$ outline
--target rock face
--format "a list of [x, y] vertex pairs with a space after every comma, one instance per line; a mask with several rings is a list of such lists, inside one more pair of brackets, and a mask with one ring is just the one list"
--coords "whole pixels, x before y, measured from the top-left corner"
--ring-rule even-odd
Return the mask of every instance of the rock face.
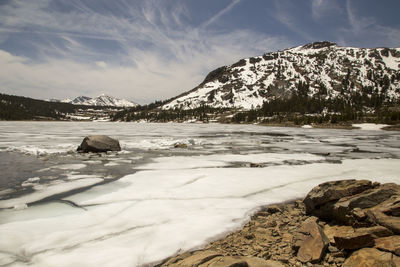
[[99, 152], [116, 151], [120, 151], [121, 149], [119, 142], [119, 141], [104, 135], [91, 135], [93, 136], [88, 136], [84, 138], [81, 144], [78, 148], [77, 151], [86, 153], [91, 152]]
[[207, 245], [204, 249], [192, 252], [187, 252], [165, 261], [157, 266], [237, 266], [331, 266], [360, 267], [370, 266], [382, 267], [386, 266], [395, 267], [400, 267], [400, 186], [393, 184], [381, 184], [363, 180], [346, 180], [325, 183], [313, 188], [304, 200], [285, 204], [273, 205], [264, 208], [256, 214], [252, 218], [241, 230], [230, 234], [223, 238]]

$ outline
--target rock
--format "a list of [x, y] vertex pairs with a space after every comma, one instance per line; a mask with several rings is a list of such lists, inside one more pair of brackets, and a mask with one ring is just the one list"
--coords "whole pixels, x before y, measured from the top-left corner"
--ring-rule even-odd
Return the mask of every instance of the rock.
[[270, 205], [272, 206], [268, 206], [266, 210], [267, 210], [268, 213], [273, 214], [279, 212], [281, 212], [281, 208], [280, 210], [279, 206], [275, 205]]
[[377, 249], [373, 248], [364, 248], [353, 253], [350, 257], [346, 259], [342, 266], [343, 267], [391, 267], [400, 266], [396, 264], [397, 259], [390, 253], [381, 251]]
[[350, 235], [354, 233], [354, 228], [350, 226], [346, 226], [330, 225], [325, 225], [324, 229], [324, 232], [330, 241], [331, 244], [335, 244], [335, 240], [334, 237], [337, 236], [345, 236]]
[[251, 163], [248, 165], [252, 168], [258, 168], [263, 167], [261, 164], [255, 163]]
[[393, 234], [390, 230], [382, 226], [374, 226], [376, 227], [363, 228], [359, 228], [353, 229], [353, 232], [349, 231], [345, 233], [341, 232], [342, 233], [335, 233], [334, 238], [336, 247], [340, 249], [346, 249], [353, 250], [366, 247], [372, 247], [376, 238], [389, 236]]
[[199, 266], [200, 267], [235, 267], [284, 267], [284, 265], [277, 261], [267, 260], [255, 257], [247, 256], [224, 256], [226, 257], [215, 258], [212, 260], [204, 264]]
[[313, 188], [307, 195], [304, 199], [303, 202], [305, 205], [307, 213], [312, 214], [322, 206], [333, 201], [336, 201], [344, 197], [351, 196], [362, 192], [373, 187], [372, 182], [365, 180], [356, 180], [343, 180], [328, 182], [319, 185]]
[[174, 148], [188, 148], [188, 145], [184, 143], [175, 143], [174, 146]]
[[400, 238], [399, 234], [394, 236], [383, 237], [381, 238], [375, 239], [375, 247], [381, 250], [388, 251], [400, 256]]
[[305, 238], [298, 251], [297, 257], [300, 261], [304, 263], [309, 262], [319, 262], [323, 256], [325, 251], [329, 244], [329, 239], [325, 234], [322, 229], [316, 222], [315, 218], [308, 218], [304, 223], [301, 231], [310, 235]]
[[91, 135], [93, 136], [88, 136], [84, 138], [81, 144], [78, 148], [77, 151], [86, 153], [91, 152], [99, 152], [116, 151], [120, 151], [121, 149], [119, 142], [119, 141], [104, 135]]
[[333, 210], [332, 212], [335, 219], [336, 220], [345, 224], [351, 225], [358, 221], [364, 216], [362, 210], [374, 207], [386, 201], [396, 194], [400, 194], [400, 186], [395, 184], [389, 183], [388, 184], [384, 184], [372, 189], [365, 190], [364, 192], [354, 195], [342, 198], [333, 205]]
[[[377, 224], [383, 225], [395, 233], [400, 235], [400, 190], [396, 192], [396, 194], [391, 196], [390, 198], [376, 206], [366, 211], [367, 216], [369, 220]], [[397, 189], [400, 186], [396, 186]]]
[[184, 257], [180, 256], [171, 259], [165, 263], [160, 266], [172, 266], [170, 267], [177, 266], [175, 267], [182, 266], [199, 266], [217, 257], [221, 258], [222, 256], [221, 254], [215, 251], [205, 250], [203, 251], [197, 251], [191, 254], [190, 256], [184, 255]]

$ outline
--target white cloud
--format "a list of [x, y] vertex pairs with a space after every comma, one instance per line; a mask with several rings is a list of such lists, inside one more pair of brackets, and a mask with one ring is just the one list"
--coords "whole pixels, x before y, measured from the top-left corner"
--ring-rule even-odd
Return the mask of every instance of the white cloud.
[[366, 17], [356, 13], [356, 9], [352, 5], [350, 0], [346, 0], [346, 8], [347, 20], [350, 27], [338, 29], [338, 35], [342, 45], [353, 45], [359, 43], [368, 43], [372, 47], [380, 47], [385, 46], [398, 47], [400, 43], [400, 29], [382, 25], [374, 18], [370, 17]]
[[338, 0], [311, 0], [311, 5], [312, 15], [314, 19], [319, 20], [328, 17], [333, 17], [333, 16], [337, 17], [343, 12], [340, 6], [337, 1]]
[[[284, 38], [262, 34], [248, 30], [239, 30], [220, 32], [213, 32], [204, 28], [187, 25], [183, 20], [189, 17], [183, 1], [174, 1], [173, 9], [164, 1], [145, 0], [145, 5], [138, 8], [122, 1], [116, 3], [125, 12], [124, 16], [116, 16], [94, 11], [82, 2], [74, 1], [74, 12], [64, 13], [53, 10], [49, 13], [48, 1], [32, 0], [27, 8], [23, 1], [15, 1], [14, 5], [0, 11], [0, 20], [5, 21], [3, 30], [23, 32], [27, 25], [45, 41], [30, 44], [40, 59], [33, 61], [13, 55], [4, 51], [0, 51], [0, 78], [3, 92], [40, 98], [65, 98], [83, 94], [94, 96], [101, 92], [143, 103], [169, 98], [193, 88], [200, 83], [208, 72], [219, 66], [233, 63], [238, 59], [289, 46]], [[208, 20], [204, 25], [210, 25], [239, 2], [234, 0], [231, 4]], [[111, 42], [113, 48], [102, 48], [103, 40]], [[93, 43], [100, 46], [99, 50], [93, 49]]]
[[107, 63], [103, 61], [98, 61], [96, 62], [95, 62], [98, 67], [105, 68], [107, 67]]

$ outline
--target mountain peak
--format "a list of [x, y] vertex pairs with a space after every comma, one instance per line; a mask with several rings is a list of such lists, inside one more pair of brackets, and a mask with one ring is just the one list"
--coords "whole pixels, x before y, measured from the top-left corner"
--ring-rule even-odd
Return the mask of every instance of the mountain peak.
[[318, 41], [316, 42], [310, 43], [303, 46], [301, 47], [304, 49], [319, 49], [333, 46], [337, 46], [337, 44], [332, 42], [326, 41]]
[[135, 103], [124, 99], [121, 99], [110, 96], [103, 93], [97, 97], [93, 98], [85, 96], [79, 96], [77, 97], [72, 100], [68, 99], [62, 100], [61, 102], [67, 103], [71, 103], [77, 105], [81, 105], [100, 106], [104, 106], [125, 107], [133, 107], [139, 105]]
[[254, 108], [261, 107], [263, 103], [278, 99], [287, 99], [296, 94], [306, 94], [310, 97], [317, 97], [328, 100], [341, 99], [348, 99], [355, 96], [367, 100], [376, 97], [390, 101], [400, 99], [400, 48], [366, 48], [342, 47], [327, 41], [320, 41], [280, 51], [270, 52], [263, 55], [242, 59], [232, 65], [224, 66], [210, 72], [201, 84], [191, 90], [172, 99], [164, 105], [162, 109], [172, 109], [176, 108], [191, 109], [206, 106], [218, 108], [236, 108], [248, 110]]

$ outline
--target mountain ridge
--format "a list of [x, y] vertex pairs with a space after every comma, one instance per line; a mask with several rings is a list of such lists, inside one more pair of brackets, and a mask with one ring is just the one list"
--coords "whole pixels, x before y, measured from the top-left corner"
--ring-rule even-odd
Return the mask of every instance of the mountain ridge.
[[102, 94], [98, 96], [94, 98], [93, 98], [86, 96], [81, 95], [71, 100], [72, 99], [65, 99], [58, 101], [64, 103], [68, 103], [76, 105], [98, 106], [104, 106], [125, 107], [133, 107], [138, 106], [138, 104], [128, 100], [118, 98], [104, 94]]
[[236, 108], [248, 110], [262, 106], [266, 102], [277, 99], [286, 99], [299, 92], [299, 87], [304, 86], [308, 87], [307, 91], [308, 97], [318, 97], [326, 99], [346, 99], [356, 95], [372, 98], [377, 95], [387, 101], [400, 100], [400, 48], [368, 48], [342, 47], [332, 42], [322, 41], [286, 49], [281, 51], [269, 52], [259, 56], [242, 59], [234, 64], [220, 67], [210, 72], [198, 86], [171, 99], [160, 108], [165, 110], [172, 109], [191, 109], [206, 106], [218, 108]]

